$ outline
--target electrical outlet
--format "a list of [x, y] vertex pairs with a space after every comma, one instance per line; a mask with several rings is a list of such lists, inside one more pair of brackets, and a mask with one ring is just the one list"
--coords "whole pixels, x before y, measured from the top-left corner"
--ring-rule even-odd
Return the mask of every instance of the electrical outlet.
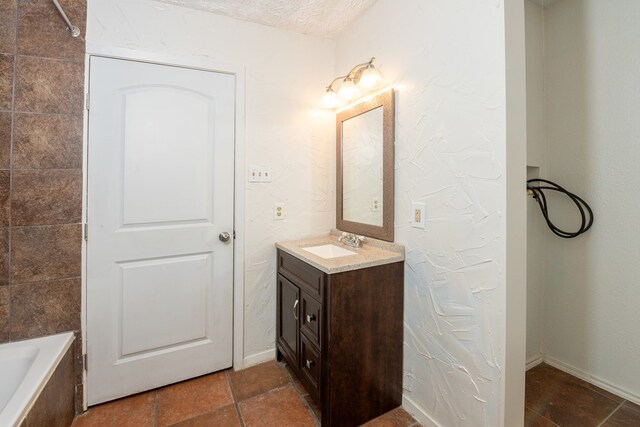
[[425, 203], [412, 203], [412, 226], [418, 228], [424, 229], [426, 226], [426, 207]]
[[378, 212], [380, 211], [380, 207], [379, 198], [377, 197], [373, 197], [371, 201], [371, 208], [370, 206], [371, 212]]
[[281, 220], [285, 219], [285, 214], [284, 203], [276, 203], [274, 204], [273, 219], [276, 220]]

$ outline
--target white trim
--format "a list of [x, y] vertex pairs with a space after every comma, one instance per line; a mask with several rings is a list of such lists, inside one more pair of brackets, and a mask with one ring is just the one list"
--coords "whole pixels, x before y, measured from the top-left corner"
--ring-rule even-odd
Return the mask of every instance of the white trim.
[[422, 408], [414, 401], [408, 397], [403, 393], [402, 401], [402, 405], [404, 409], [408, 412], [421, 424], [425, 426], [434, 427], [442, 427], [442, 425], [437, 422]]
[[529, 358], [526, 362], [526, 371], [527, 371], [535, 367], [544, 362], [544, 359], [542, 354], [541, 353]]
[[544, 362], [560, 370], [576, 377], [601, 388], [623, 398], [636, 404], [640, 404], [640, 395], [633, 393], [610, 382], [597, 377], [582, 370], [560, 361], [559, 360], [549, 356], [544, 356]]
[[[245, 236], [244, 232], [245, 194], [244, 178], [245, 164], [245, 100], [246, 72], [244, 66], [220, 61], [209, 58], [181, 56], [94, 44], [89, 42], [86, 46], [85, 63], [85, 92], [89, 87], [90, 70], [89, 61], [91, 56], [102, 56], [115, 59], [122, 59], [210, 71], [235, 75], [236, 94], [235, 99], [235, 138], [234, 228], [236, 235], [234, 246], [233, 287], [233, 368], [237, 370], [247, 365], [244, 356], [244, 270]], [[83, 224], [87, 221], [86, 210], [87, 203], [86, 196], [88, 185], [87, 163], [88, 159], [88, 115], [85, 107], [84, 114], [83, 151]], [[86, 328], [86, 285], [86, 243], [83, 237], [82, 262], [82, 320], [83, 352], [86, 352], [87, 333]], [[83, 406], [87, 410], [86, 387], [84, 391]], [[86, 379], [83, 375], [83, 384], [86, 384]]]
[[268, 350], [249, 356], [245, 357], [243, 361], [243, 367], [237, 368], [234, 363], [234, 370], [237, 370], [245, 368], [275, 359], [276, 357], [276, 348]]
[[[110, 46], [99, 45], [92, 43], [87, 43], [86, 48], [86, 56], [101, 56], [116, 59], [133, 60], [133, 61], [153, 63], [163, 65], [175, 66], [229, 74], [235, 74], [239, 80], [242, 79], [242, 87], [244, 88], [245, 67], [241, 65], [220, 61], [207, 57], [197, 57], [183, 56], [164, 53], [151, 52], [147, 51]], [[236, 110], [237, 111], [240, 103], [244, 117], [244, 98], [237, 99]]]
[[[82, 230], [81, 253], [81, 322], [82, 354], [87, 354], [87, 259], [87, 243], [85, 233], [87, 221], [87, 214], [88, 169], [88, 123], [89, 117], [86, 103], [90, 76], [89, 71], [90, 55], [85, 54], [85, 71], [84, 75], [83, 112], [82, 173], [83, 178], [82, 201]], [[82, 402], [83, 410], [86, 411], [88, 407], [87, 392], [86, 386], [87, 382], [86, 372], [83, 365], [82, 377], [83, 391]]]
[[233, 308], [234, 316], [233, 325], [234, 329], [233, 336], [233, 369], [238, 370], [244, 368], [244, 301], [245, 283], [244, 279], [245, 265], [245, 175], [246, 168], [245, 145], [245, 104], [246, 76], [244, 67], [235, 67], [236, 81], [236, 104], [235, 127], [235, 150], [234, 211], [234, 229], [235, 233], [234, 252], [234, 293]]

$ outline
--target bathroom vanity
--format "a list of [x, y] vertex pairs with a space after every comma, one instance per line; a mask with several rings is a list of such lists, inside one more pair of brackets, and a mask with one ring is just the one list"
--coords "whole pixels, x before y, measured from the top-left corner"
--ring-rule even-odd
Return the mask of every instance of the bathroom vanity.
[[401, 405], [402, 390], [404, 273], [404, 248], [394, 243], [394, 170], [394, 91], [388, 90], [338, 113], [336, 119], [336, 228], [352, 234], [343, 237], [336, 229], [326, 236], [277, 244], [277, 360], [284, 359], [320, 408], [322, 427], [348, 427], [360, 425]]
[[[277, 351], [279, 361], [283, 358], [320, 408], [322, 426], [357, 426], [401, 405], [402, 384], [404, 250], [402, 246], [370, 239], [360, 248], [348, 247], [337, 242], [338, 232], [333, 230], [332, 235], [277, 244]], [[335, 246], [353, 253], [334, 257], [331, 251], [320, 252], [322, 257], [306, 249], [328, 246]]]

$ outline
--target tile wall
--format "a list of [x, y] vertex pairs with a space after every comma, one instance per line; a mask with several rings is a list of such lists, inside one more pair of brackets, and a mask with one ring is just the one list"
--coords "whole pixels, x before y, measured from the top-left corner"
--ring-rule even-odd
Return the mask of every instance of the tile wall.
[[81, 389], [80, 337], [82, 170], [82, 150], [83, 100], [86, 0], [60, 0], [71, 21], [81, 29], [82, 35], [75, 39], [71, 37], [51, 0], [0, 0], [0, 343], [37, 337], [68, 331], [76, 331], [76, 381], [79, 396]]

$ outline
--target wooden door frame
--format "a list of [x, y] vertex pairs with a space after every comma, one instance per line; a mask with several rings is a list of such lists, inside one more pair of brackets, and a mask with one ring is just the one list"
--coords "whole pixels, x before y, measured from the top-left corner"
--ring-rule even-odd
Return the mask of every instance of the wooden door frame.
[[[233, 216], [235, 236], [233, 259], [233, 369], [238, 370], [244, 368], [244, 270], [245, 236], [244, 223], [245, 201], [244, 171], [245, 159], [245, 93], [246, 71], [243, 65], [222, 62], [207, 58], [199, 58], [113, 47], [98, 46], [87, 44], [87, 51], [85, 55], [85, 104], [83, 122], [83, 187], [82, 216], [83, 232], [81, 256], [82, 260], [81, 299], [81, 319], [82, 353], [87, 354], [87, 243], [84, 226], [87, 222], [88, 162], [88, 130], [89, 118], [86, 102], [90, 79], [90, 57], [100, 57], [134, 61], [235, 75], [235, 89], [234, 158], [234, 211]], [[83, 408], [87, 410], [87, 391], [83, 387]], [[86, 369], [83, 373], [83, 384], [86, 384]]]

